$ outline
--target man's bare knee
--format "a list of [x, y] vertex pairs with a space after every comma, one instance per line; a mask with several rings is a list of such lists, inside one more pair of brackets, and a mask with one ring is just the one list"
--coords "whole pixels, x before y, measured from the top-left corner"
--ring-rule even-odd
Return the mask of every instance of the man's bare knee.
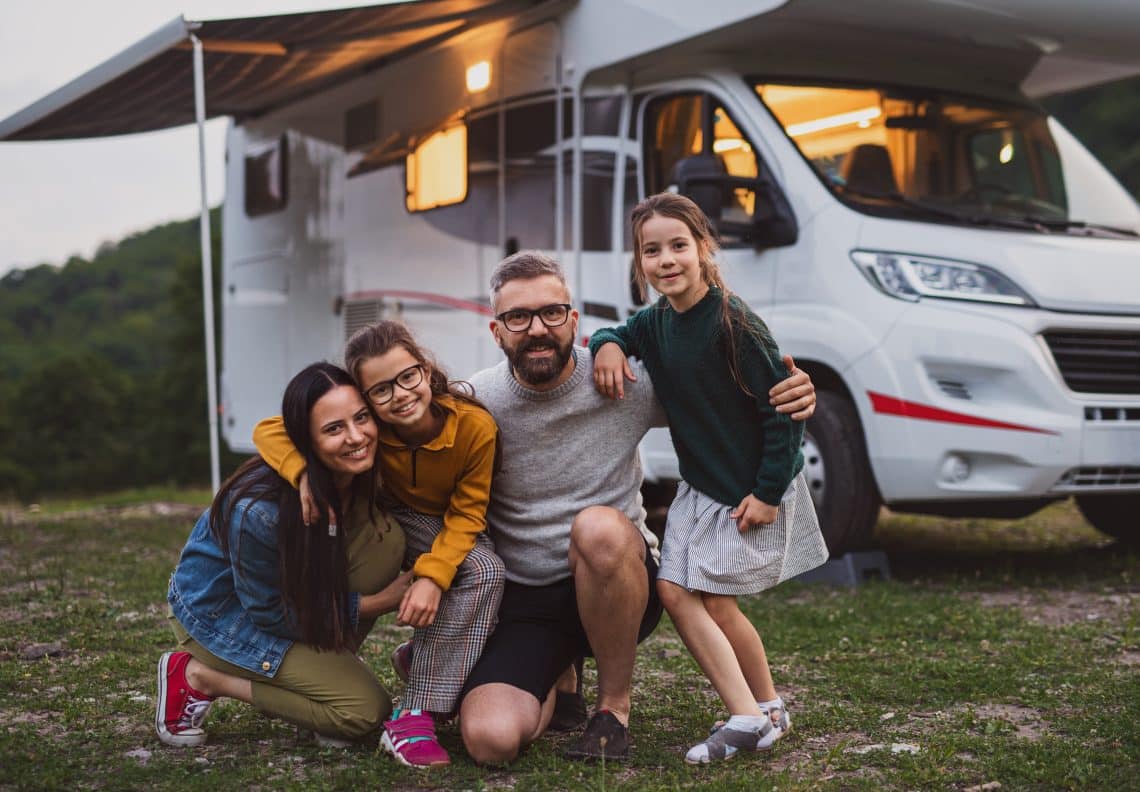
[[512, 762], [517, 758], [522, 744], [522, 739], [512, 724], [499, 722], [492, 718], [485, 718], [475, 721], [466, 717], [460, 717], [460, 726], [465, 749], [475, 762], [482, 764], [504, 764]]
[[570, 561], [572, 566], [579, 560], [585, 561], [591, 567], [600, 571], [612, 571], [631, 559], [643, 561], [644, 543], [639, 532], [624, 514], [612, 508], [596, 506], [582, 510], [575, 518], [571, 527]]
[[460, 730], [467, 752], [477, 763], [502, 764], [514, 761], [537, 729], [540, 713], [540, 703], [526, 692], [508, 685], [496, 683], [478, 686], [464, 698], [460, 713]]

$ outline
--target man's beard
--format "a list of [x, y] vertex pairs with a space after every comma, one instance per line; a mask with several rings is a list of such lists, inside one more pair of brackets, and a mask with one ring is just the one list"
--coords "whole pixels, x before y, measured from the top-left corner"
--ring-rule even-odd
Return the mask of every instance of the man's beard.
[[[528, 336], [513, 349], [504, 348], [504, 352], [514, 372], [525, 383], [537, 386], [546, 384], [556, 379], [565, 368], [572, 355], [573, 339], [567, 341], [564, 346], [560, 346], [556, 340], [549, 336], [545, 338], [533, 338]], [[554, 350], [554, 354], [547, 358], [528, 358], [525, 353], [530, 350], [538, 350], [547, 348]]]

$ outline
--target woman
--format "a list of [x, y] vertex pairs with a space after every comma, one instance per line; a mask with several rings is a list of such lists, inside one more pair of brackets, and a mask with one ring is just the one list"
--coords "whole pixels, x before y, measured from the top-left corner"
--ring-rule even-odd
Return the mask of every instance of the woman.
[[296, 375], [286, 388], [282, 409], [286, 432], [307, 463], [311, 490], [329, 517], [315, 530], [304, 525], [297, 491], [257, 457], [246, 462], [226, 481], [192, 531], [170, 583], [168, 598], [179, 651], [165, 653], [159, 661], [156, 730], [163, 743], [182, 746], [201, 745], [207, 736], [201, 727], [212, 701], [224, 696], [250, 703], [265, 714], [283, 718], [332, 741], [361, 738], [379, 727], [392, 704], [389, 694], [355, 653], [378, 615], [397, 609], [410, 582], [410, 573], [399, 574], [406, 538], [397, 523], [375, 510], [373, 489], [377, 431], [373, 416], [347, 372], [330, 364], [317, 362]]

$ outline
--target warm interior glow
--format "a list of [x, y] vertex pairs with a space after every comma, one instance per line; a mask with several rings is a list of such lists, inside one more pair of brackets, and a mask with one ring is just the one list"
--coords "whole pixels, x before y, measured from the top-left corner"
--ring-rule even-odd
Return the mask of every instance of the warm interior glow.
[[862, 125], [866, 124], [882, 115], [882, 110], [878, 107], [868, 107], [857, 110], [816, 119], [787, 126], [786, 131], [789, 136], [796, 137], [851, 124]]
[[408, 155], [406, 163], [407, 207], [409, 211], [419, 211], [461, 202], [465, 199], [467, 188], [467, 126], [459, 125], [433, 134], [417, 145], [413, 152]]
[[489, 61], [481, 61], [467, 68], [466, 73], [466, 84], [468, 92], [473, 93], [477, 93], [487, 89], [490, 85], [491, 79], [491, 65]]

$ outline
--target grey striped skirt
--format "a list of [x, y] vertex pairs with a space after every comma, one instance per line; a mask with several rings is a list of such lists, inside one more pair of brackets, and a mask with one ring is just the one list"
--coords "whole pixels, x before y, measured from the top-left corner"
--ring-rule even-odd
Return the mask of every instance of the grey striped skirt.
[[[480, 656], [487, 639], [496, 625], [505, 576], [504, 566], [485, 531], [477, 535], [475, 546], [460, 565], [449, 589], [443, 594], [435, 619], [429, 627], [416, 629], [413, 636], [414, 647], [408, 681], [400, 704], [406, 709], [418, 709], [443, 714], [452, 712], [468, 675]], [[399, 506], [389, 510], [406, 533], [406, 562], [412, 565], [422, 553], [430, 551], [432, 543], [442, 528], [442, 518]]]
[[682, 481], [668, 513], [658, 577], [694, 591], [728, 595], [753, 594], [764, 590], [825, 563], [828, 555], [806, 481], [801, 473], [795, 477], [782, 498], [776, 521], [741, 534], [730, 514], [736, 507], [719, 503]]

